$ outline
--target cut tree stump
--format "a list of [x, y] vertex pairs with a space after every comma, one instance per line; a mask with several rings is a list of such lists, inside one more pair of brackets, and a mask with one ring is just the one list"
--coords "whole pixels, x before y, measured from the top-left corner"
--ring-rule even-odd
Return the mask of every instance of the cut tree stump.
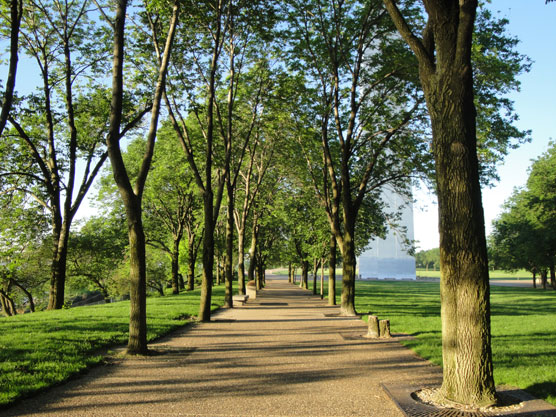
[[378, 317], [373, 315], [369, 315], [368, 318], [368, 332], [366, 336], [366, 337], [371, 338], [379, 338], [380, 336], [379, 323]]
[[380, 320], [379, 323], [379, 333], [381, 338], [391, 338], [392, 336], [390, 330], [390, 324], [389, 320]]

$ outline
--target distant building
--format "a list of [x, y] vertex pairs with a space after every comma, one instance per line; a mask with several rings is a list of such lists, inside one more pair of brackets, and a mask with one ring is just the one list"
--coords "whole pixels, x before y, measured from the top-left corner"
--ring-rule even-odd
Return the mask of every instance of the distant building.
[[[405, 238], [397, 231], [390, 229], [385, 239], [376, 239], [372, 241], [363, 253], [359, 256], [358, 261], [359, 274], [362, 279], [416, 279], [416, 273], [415, 258], [407, 253], [403, 243]], [[413, 216], [413, 206], [412, 202], [407, 202], [403, 197], [389, 189], [385, 189], [382, 194], [382, 199], [390, 209], [394, 211], [403, 205], [399, 225], [405, 228], [407, 240], [413, 241], [414, 237]]]

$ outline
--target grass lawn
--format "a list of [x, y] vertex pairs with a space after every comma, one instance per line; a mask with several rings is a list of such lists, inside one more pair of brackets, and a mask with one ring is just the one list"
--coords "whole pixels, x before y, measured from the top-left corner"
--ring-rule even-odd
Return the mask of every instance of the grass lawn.
[[[491, 287], [492, 321], [494, 373], [496, 385], [509, 384], [526, 390], [537, 397], [556, 405], [556, 292], [512, 287]], [[392, 332], [415, 335], [417, 339], [401, 342], [423, 357], [438, 365], [442, 365], [439, 284], [423, 282], [382, 282], [356, 281], [356, 307], [359, 312], [371, 312], [381, 318], [390, 318]]]
[[[527, 280], [532, 282], [532, 275], [528, 271], [522, 270], [517, 271], [513, 272], [509, 272], [501, 270], [489, 270], [489, 276], [491, 280], [501, 279], [508, 280], [514, 280], [512, 279], [521, 280]], [[417, 277], [440, 278], [440, 271], [436, 271], [432, 270], [426, 271], [422, 269], [418, 269], [416, 272]]]
[[[26, 395], [59, 383], [103, 360], [100, 349], [128, 342], [129, 300], [117, 303], [82, 307], [63, 310], [50, 311], [0, 318], [0, 398], [0, 408]], [[196, 290], [189, 293], [159, 297], [148, 297], [147, 305], [148, 340], [151, 341], [191, 321], [188, 316], [198, 315], [200, 290]], [[212, 305], [214, 309], [224, 304], [224, 290], [221, 286], [213, 288]]]

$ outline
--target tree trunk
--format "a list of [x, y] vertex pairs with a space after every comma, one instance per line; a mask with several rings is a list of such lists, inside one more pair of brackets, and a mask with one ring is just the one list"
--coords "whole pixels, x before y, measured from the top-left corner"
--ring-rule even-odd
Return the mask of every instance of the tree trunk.
[[256, 272], [256, 289], [259, 290], [263, 288], [264, 286], [264, 281], [263, 266], [262, 262], [259, 260], [257, 261]]
[[67, 234], [65, 234], [65, 245], [64, 242], [63, 231], [61, 218], [54, 218], [52, 227], [53, 251], [51, 267], [51, 273], [49, 299], [47, 310], [62, 309], [64, 302], [65, 279], [66, 271], [67, 247]]
[[238, 230], [238, 293], [243, 295], [246, 293], [245, 286], [245, 263], [244, 259], [245, 243], [245, 228], [243, 227]]
[[532, 274], [533, 278], [533, 288], [535, 289], [537, 288], [536, 281], [536, 270], [533, 270]]
[[146, 301], [146, 272], [145, 249], [145, 238], [142, 224], [140, 203], [134, 202], [135, 204], [126, 205], [126, 209], [128, 221], [129, 238], [130, 274], [130, 313], [129, 336], [127, 352], [131, 354], [146, 354], [148, 350], [147, 345]]
[[28, 291], [25, 287], [14, 281], [14, 285], [15, 285], [23, 291], [27, 297], [29, 302], [29, 308], [31, 312], [35, 312], [35, 305], [33, 297], [30, 291]]
[[343, 251], [342, 249], [343, 263], [342, 292], [341, 297], [341, 314], [345, 316], [353, 316], [357, 315], [355, 307], [355, 283], [356, 261], [354, 239], [354, 223], [348, 212], [344, 211], [344, 222], [345, 226], [343, 238]]
[[187, 286], [186, 291], [193, 291], [195, 287], [195, 269], [197, 258], [197, 249], [195, 241], [195, 237], [194, 233], [188, 232], [188, 258], [187, 267], [188, 265], [187, 272]]
[[256, 256], [258, 229], [257, 222], [258, 224], [258, 217], [256, 214], [253, 219], [252, 234], [251, 241], [251, 245], [249, 251], [249, 259], [250, 261], [248, 271], [248, 281], [255, 280]]
[[555, 271], [554, 258], [552, 257], [550, 257], [550, 283], [552, 288], [555, 289], [556, 289], [556, 275]]
[[15, 86], [18, 60], [18, 44], [20, 29], [20, 24], [23, 13], [23, 4], [22, 0], [10, 0], [10, 7], [11, 16], [10, 29], [10, 54], [8, 75], [6, 83], [5, 91], [3, 95], [2, 105], [0, 115], [0, 136], [3, 133], [9, 113], [11, 109], [13, 100], [13, 94]]
[[426, 88], [433, 129], [433, 146], [436, 163], [437, 189], [439, 209], [440, 254], [441, 264], [441, 306], [444, 374], [442, 391], [446, 398], [460, 403], [484, 405], [496, 402], [491, 352], [489, 273], [476, 148], [475, 119], [470, 62], [462, 77], [453, 74], [438, 85]]
[[294, 266], [293, 269], [292, 274], [293, 274], [292, 278], [292, 282], [295, 286], [296, 282], [296, 277], [297, 267]]
[[178, 273], [179, 290], [183, 290], [185, 289], [185, 285], [183, 277], [184, 276], [180, 273]]
[[188, 258], [187, 280], [187, 286], [186, 290], [189, 291], [193, 291], [195, 287], [195, 280], [194, 282], [195, 274], [195, 267], [196, 261], [195, 257], [194, 257], [190, 255]]
[[17, 310], [16, 309], [15, 304], [12, 298], [8, 296], [8, 294], [1, 290], [0, 291], [0, 303], [5, 316], [13, 316], [17, 314]]
[[301, 264], [302, 266], [302, 274], [300, 284], [300, 288], [308, 289], [308, 276], [309, 262], [306, 260], [302, 260]]
[[449, 0], [441, 2], [425, 2], [428, 22], [422, 39], [414, 35], [393, 0], [383, 0], [398, 30], [414, 52], [419, 62], [419, 74], [432, 125], [433, 151], [435, 159], [439, 217], [441, 288], [441, 310], [444, 372], [441, 392], [447, 399], [463, 404], [488, 405], [496, 402], [491, 349], [489, 274], [477, 153], [476, 122], [471, 58], [472, 38], [478, 0]]
[[293, 271], [291, 262], [289, 262], [288, 267], [288, 283], [292, 283], [293, 282], [292, 273]]
[[320, 261], [321, 268], [320, 283], [320, 297], [322, 301], [324, 298], [324, 270], [325, 258], [322, 258]]
[[545, 269], [541, 269], [541, 282], [543, 290], [546, 290], [547, 288], [547, 270]]
[[226, 185], [227, 189], [228, 202], [227, 211], [226, 236], [226, 246], [225, 269], [225, 306], [229, 308], [233, 308], [233, 264], [233, 250], [234, 228], [234, 191], [232, 185], [229, 181], [229, 172], [228, 175], [228, 180]]
[[328, 291], [328, 305], [336, 305], [336, 273], [336, 253], [337, 247], [335, 235], [331, 234], [329, 249], [329, 260]]
[[172, 289], [172, 294], [179, 294], [180, 287], [179, 276], [179, 255], [180, 249], [179, 251], [180, 240], [174, 237], [171, 257]]
[[318, 262], [317, 258], [314, 258], [313, 267], [313, 291], [312, 289], [313, 295], [316, 295], [317, 293], [317, 280], [318, 266]]
[[212, 189], [207, 185], [204, 204], [204, 213], [205, 217], [204, 224], [203, 257], [203, 271], [201, 289], [201, 294], [199, 314], [199, 319], [202, 321], [210, 321], [211, 313], [211, 301], [213, 280], [214, 258], [214, 233], [213, 210], [213, 196]]

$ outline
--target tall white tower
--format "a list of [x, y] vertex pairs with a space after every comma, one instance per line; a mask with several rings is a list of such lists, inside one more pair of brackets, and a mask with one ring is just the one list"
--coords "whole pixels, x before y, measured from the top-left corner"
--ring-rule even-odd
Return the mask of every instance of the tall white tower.
[[[389, 229], [385, 239], [375, 239], [371, 241], [365, 251], [359, 256], [358, 260], [359, 274], [362, 279], [416, 279], [416, 275], [415, 258], [407, 253], [403, 243], [404, 238], [399, 231]], [[398, 211], [401, 207], [401, 218], [399, 222], [400, 226], [406, 229], [405, 237], [408, 241], [413, 241], [414, 237], [413, 218], [413, 204], [404, 197], [386, 187], [380, 196], [388, 208], [393, 211]]]

